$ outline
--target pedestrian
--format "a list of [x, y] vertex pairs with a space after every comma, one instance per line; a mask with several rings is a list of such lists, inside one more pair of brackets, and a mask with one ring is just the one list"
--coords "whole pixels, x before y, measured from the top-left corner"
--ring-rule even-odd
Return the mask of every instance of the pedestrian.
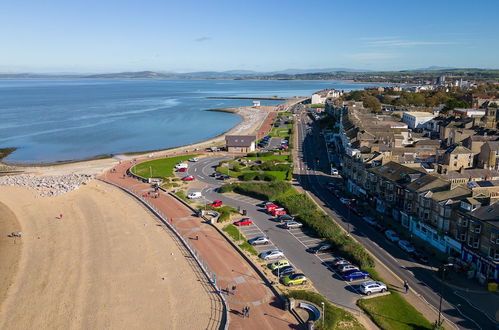
[[243, 318], [247, 317], [246, 316], [246, 307], [243, 307], [242, 312]]
[[250, 318], [249, 317], [250, 307], [248, 307], [250, 306], [246, 307], [246, 317]]
[[[196, 236], [196, 240], [199, 240], [199, 236], [197, 234]], [[228, 290], [227, 289], [227, 291], [228, 291]]]
[[62, 219], [63, 218], [63, 214], [62, 213], [59, 215], [59, 219]]
[[405, 293], [406, 295], [408, 293], [409, 285], [407, 281], [404, 281], [404, 285]]
[[233, 285], [231, 291], [233, 296], [234, 294], [235, 296], [236, 287], [237, 286]]

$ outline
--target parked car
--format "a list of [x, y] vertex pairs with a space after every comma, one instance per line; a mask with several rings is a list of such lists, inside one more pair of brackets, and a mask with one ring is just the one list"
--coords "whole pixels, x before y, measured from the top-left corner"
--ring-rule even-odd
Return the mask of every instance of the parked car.
[[354, 270], [359, 270], [358, 267], [352, 264], [344, 264], [337, 267], [337, 268], [341, 273], [346, 272]]
[[409, 242], [405, 240], [399, 240], [398, 243], [399, 247], [403, 250], [408, 253], [413, 253], [415, 250], [414, 246]]
[[276, 261], [268, 265], [268, 266], [271, 270], [275, 270], [283, 267], [288, 266], [290, 265], [289, 261], [285, 259], [281, 259], [281, 260]]
[[411, 253], [411, 254], [414, 259], [419, 262], [423, 264], [428, 264], [429, 261], [428, 256], [421, 252], [417, 250], [416, 250]]
[[186, 163], [179, 163], [175, 165], [176, 170], [177, 169], [184, 168], [188, 168], [188, 164]]
[[270, 239], [266, 236], [258, 236], [253, 238], [249, 240], [248, 239], [248, 243], [252, 245], [267, 245], [270, 243]]
[[300, 228], [304, 225], [303, 224], [299, 222], [295, 221], [286, 221], [283, 226], [285, 229]]
[[213, 207], [221, 207], [223, 203], [221, 200], [216, 200], [212, 202], [211, 205]]
[[208, 176], [216, 178], [217, 177], [220, 175], [221, 175], [221, 173], [215, 172], [212, 173]]
[[199, 160], [199, 158], [195, 157], [194, 158], [190, 158], [189, 161], [190, 162], [198, 162]]
[[274, 217], [277, 216], [284, 215], [286, 214], [286, 210], [285, 212], [284, 208], [276, 208], [271, 212]]
[[234, 222], [234, 225], [237, 226], [248, 226], [252, 224], [253, 223], [251, 219], [249, 218], [243, 218], [239, 220]]
[[266, 206], [265, 204], [266, 210], [268, 213], [272, 213], [277, 207], [278, 209], [278, 206], [274, 204], [267, 204]]
[[226, 174], [222, 174], [218, 176], [215, 178], [218, 180], [226, 180], [230, 179], [230, 176]]
[[187, 198], [192, 199], [201, 198], [202, 196], [201, 192], [192, 192], [188, 194], [187, 197]]
[[304, 274], [298, 273], [296, 273], [282, 278], [282, 283], [287, 286], [301, 285], [305, 285], [308, 281]]
[[181, 167], [183, 168], [178, 168], [177, 167], [176, 172], [180, 172], [180, 173], [188, 171], [187, 170], [187, 168], [185, 167]]
[[270, 250], [260, 254], [259, 257], [264, 260], [269, 260], [283, 258], [285, 257], [283, 252], [280, 250]]
[[336, 268], [337, 267], [341, 265], [347, 264], [351, 264], [350, 263], [349, 261], [345, 259], [340, 257], [333, 260], [327, 262], [328, 265]]
[[395, 243], [399, 241], [400, 239], [396, 232], [392, 230], [387, 230], [386, 232], [385, 230], [385, 235], [390, 241]]
[[280, 215], [275, 218], [275, 220], [281, 222], [286, 221], [290, 221], [294, 220], [294, 217], [290, 215], [286, 214], [282, 214], [284, 215]]
[[359, 289], [363, 294], [368, 295], [375, 293], [383, 292], [387, 291], [387, 287], [384, 283], [376, 281], [367, 281], [360, 284]]
[[386, 230], [386, 226], [385, 228], [381, 223], [377, 222], [373, 225], [374, 229], [375, 229], [380, 232], [384, 232]]
[[284, 277], [294, 274], [296, 271], [296, 269], [292, 266], [287, 266], [280, 268], [273, 271], [273, 273], [275, 276]]
[[193, 181], [195, 179], [194, 176], [190, 175], [188, 176], [186, 176], [181, 179], [183, 181]]
[[343, 279], [349, 281], [351, 281], [361, 279], [365, 279], [369, 277], [369, 273], [363, 271], [357, 270], [351, 270], [353, 271], [344, 272], [342, 275]]
[[338, 169], [334, 168], [331, 168], [331, 175], [338, 175], [339, 174]]
[[373, 226], [378, 222], [373, 218], [368, 216], [364, 216], [363, 219], [363, 220], [369, 224], [369, 225]]
[[340, 197], [340, 202], [347, 205], [348, 204], [350, 203], [350, 199], [342, 197], [341, 199]]
[[313, 247], [311, 247], [306, 250], [307, 252], [317, 254], [315, 253], [321, 252], [328, 251], [332, 249], [332, 245], [330, 243], [324, 242], [322, 242]]

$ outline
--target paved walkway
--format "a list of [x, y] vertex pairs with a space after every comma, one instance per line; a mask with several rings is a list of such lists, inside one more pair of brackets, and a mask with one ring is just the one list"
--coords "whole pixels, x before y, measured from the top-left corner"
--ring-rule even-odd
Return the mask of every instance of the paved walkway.
[[[170, 222], [191, 245], [196, 249], [208, 266], [217, 276], [217, 286], [223, 289], [236, 287], [235, 294], [227, 294], [230, 313], [229, 329], [279, 329], [300, 328], [295, 318], [288, 312], [281, 309], [275, 296], [253, 269], [212, 226], [202, 222], [200, 218], [194, 216], [190, 210], [174, 198], [162, 192], [159, 198], [151, 198], [150, 202], [168, 218]], [[150, 185], [129, 177], [122, 178], [127, 169], [133, 164], [129, 160], [115, 167], [116, 172], [108, 172], [103, 175], [103, 179], [133, 191], [140, 196], [151, 190]], [[246, 306], [250, 307], [250, 318], [243, 318], [241, 311]]]

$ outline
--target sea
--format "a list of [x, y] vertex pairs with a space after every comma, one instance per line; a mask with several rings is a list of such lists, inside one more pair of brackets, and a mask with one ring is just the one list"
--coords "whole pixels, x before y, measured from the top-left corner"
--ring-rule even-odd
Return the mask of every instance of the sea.
[[[327, 88], [342, 90], [362, 89], [373, 84], [360, 84], [343, 81], [292, 81], [284, 80], [268, 81], [246, 80], [166, 80], [144, 79], [0, 79], [0, 148], [17, 147], [3, 162], [28, 164], [80, 160], [104, 155], [165, 149], [194, 143], [223, 134], [241, 121], [241, 116], [229, 113], [205, 111], [209, 109], [252, 105], [252, 99], [213, 99], [208, 97], [278, 97], [309, 96], [315, 91]], [[261, 101], [263, 105], [276, 104], [280, 101]]]

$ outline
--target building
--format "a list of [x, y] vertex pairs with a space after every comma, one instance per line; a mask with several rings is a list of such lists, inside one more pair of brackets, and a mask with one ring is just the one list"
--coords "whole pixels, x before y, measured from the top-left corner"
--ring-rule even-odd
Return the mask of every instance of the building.
[[410, 129], [420, 128], [424, 128], [426, 127], [426, 123], [436, 117], [436, 116], [431, 113], [427, 112], [403, 112], [402, 122], [406, 123]]
[[452, 112], [455, 117], [464, 118], [470, 118], [474, 117], [479, 118], [485, 116], [486, 111], [483, 109], [463, 108], [456, 108], [452, 110]]
[[227, 151], [230, 152], [237, 152], [246, 153], [255, 151], [255, 146], [256, 136], [243, 136], [229, 135], [225, 136]]
[[253, 100], [255, 101], [252, 101], [253, 107], [260, 107], [261, 105], [261, 101], [257, 100]]
[[340, 97], [343, 93], [343, 92], [332, 89], [326, 89], [314, 93], [311, 97], [311, 104], [325, 104], [327, 99], [335, 99]]
[[471, 168], [473, 165], [473, 153], [467, 148], [463, 146], [459, 145], [453, 145], [446, 150], [439, 158], [438, 171], [439, 173], [444, 174], [450, 171], [457, 171], [462, 169]]
[[499, 141], [487, 141], [481, 146], [481, 150], [478, 156], [478, 165], [485, 169], [490, 169], [499, 170]]

